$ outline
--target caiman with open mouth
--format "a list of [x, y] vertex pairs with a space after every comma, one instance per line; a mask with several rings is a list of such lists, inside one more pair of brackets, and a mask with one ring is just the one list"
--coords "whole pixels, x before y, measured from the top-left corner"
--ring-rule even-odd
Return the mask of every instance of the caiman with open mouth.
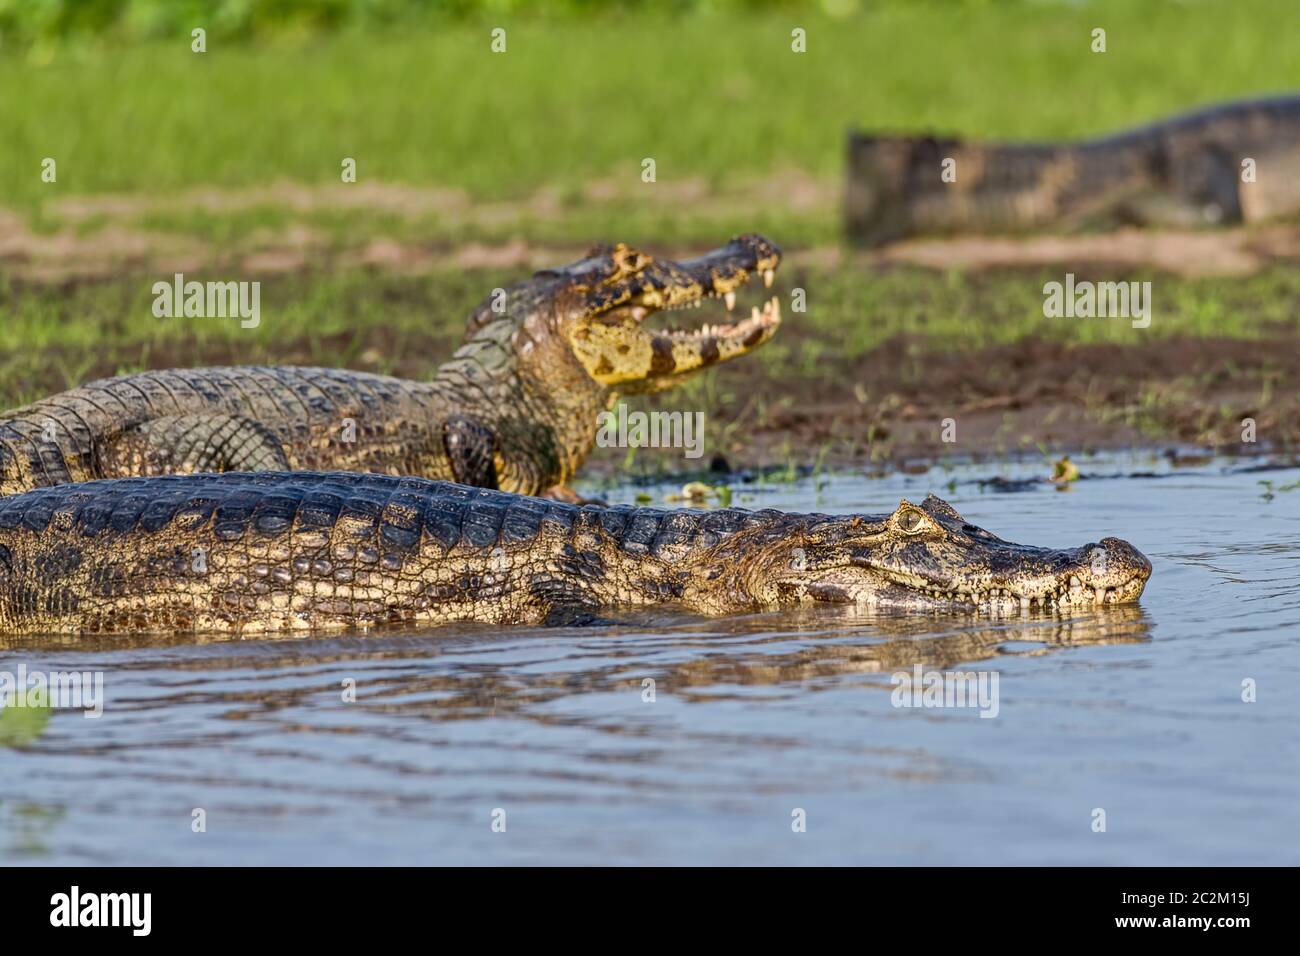
[[710, 616], [813, 603], [1002, 615], [1102, 606], [1137, 601], [1151, 573], [1151, 563], [1129, 543], [1113, 537], [1062, 550], [1013, 544], [965, 521], [949, 504], [931, 495], [920, 506], [904, 501], [892, 514], [839, 516], [730, 509], [711, 511], [585, 506], [421, 479], [342, 473], [236, 473], [125, 479], [61, 485], [0, 499], [0, 633], [214, 632], [245, 634], [467, 621], [507, 624], [574, 622], [610, 610], [670, 604]]
[[756, 274], [770, 287], [782, 255], [777, 247], [758, 235], [745, 235], [701, 257], [682, 261], [660, 260], [625, 245], [597, 248], [579, 262], [540, 273], [490, 297], [471, 315], [466, 342], [428, 383], [331, 368], [248, 366], [150, 371], [97, 381], [0, 415], [0, 496], [40, 487], [103, 478], [257, 470], [339, 470], [428, 477], [529, 494], [570, 495], [564, 487], [594, 445], [599, 413], [613, 405], [619, 393], [664, 391], [707, 366], [743, 355], [770, 339], [781, 322], [775, 297], [738, 322], [711, 324], [692, 331], [655, 330], [643, 323], [657, 311], [697, 307], [710, 298], [735, 307], [737, 291]]

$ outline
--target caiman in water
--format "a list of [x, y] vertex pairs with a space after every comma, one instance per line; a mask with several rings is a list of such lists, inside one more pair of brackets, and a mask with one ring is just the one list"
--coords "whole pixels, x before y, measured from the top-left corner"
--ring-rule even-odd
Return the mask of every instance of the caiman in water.
[[561, 623], [615, 609], [664, 604], [712, 615], [816, 602], [1001, 614], [1109, 605], [1137, 600], [1152, 570], [1149, 561], [1128, 542], [1111, 537], [1063, 551], [1012, 544], [965, 521], [949, 504], [931, 495], [920, 506], [904, 501], [892, 514], [839, 516], [728, 509], [711, 511], [585, 506], [424, 479], [342, 473], [233, 473], [124, 479], [60, 485], [0, 499], [0, 633], [104, 633], [138, 631], [258, 633], [371, 626], [402, 622]]
[[330, 368], [255, 366], [150, 371], [97, 381], [0, 415], [0, 495], [61, 483], [105, 478], [205, 472], [273, 470], [341, 470], [430, 477], [530, 494], [562, 489], [595, 443], [598, 414], [613, 405], [618, 393], [664, 391], [703, 368], [747, 353], [772, 336], [781, 321], [775, 297], [738, 322], [709, 324], [692, 331], [653, 330], [642, 323], [656, 311], [697, 306], [714, 297], [734, 307], [737, 290], [756, 274], [770, 287], [782, 255], [776, 245], [750, 234], [700, 257], [680, 262], [659, 260], [625, 245], [596, 249], [587, 258], [566, 267], [548, 270], [486, 299], [471, 315], [466, 342], [428, 383]]
[[1287, 96], [1215, 106], [1110, 136], [1073, 143], [979, 143], [948, 137], [851, 134], [848, 143], [847, 228], [850, 238], [864, 244], [878, 244], [910, 236], [1112, 227], [1125, 224], [1184, 226], [1253, 222], [1300, 212], [1300, 96]]

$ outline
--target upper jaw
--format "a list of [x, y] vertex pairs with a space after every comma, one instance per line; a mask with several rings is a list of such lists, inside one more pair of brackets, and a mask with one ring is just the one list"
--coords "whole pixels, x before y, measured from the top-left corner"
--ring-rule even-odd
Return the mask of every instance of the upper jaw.
[[1076, 575], [1054, 582], [1050, 587], [1027, 587], [1015, 583], [965, 584], [946, 586], [929, 582], [924, 579], [876, 568], [888, 586], [875, 591], [872, 603], [921, 605], [937, 607], [964, 607], [990, 612], [1053, 611], [1133, 602], [1140, 595], [1145, 585], [1146, 577], [1135, 576], [1115, 581], [1112, 587], [1093, 586]]
[[638, 322], [657, 311], [687, 307], [712, 297], [727, 300], [754, 275], [760, 276], [766, 285], [771, 286], [782, 257], [780, 249], [762, 236], [752, 234], [736, 237], [725, 245], [700, 256], [678, 262], [658, 260], [624, 244], [594, 248], [586, 257], [566, 265], [542, 270], [531, 277], [504, 290], [504, 299], [498, 289], [471, 312], [466, 335], [473, 335], [487, 324], [504, 319], [531, 326], [540, 335], [540, 324], [560, 329], [568, 322], [617, 321], [626, 317]]
[[617, 262], [633, 261], [635, 268], [632, 272], [621, 266], [613, 268], [611, 278], [590, 290], [585, 305], [590, 318], [615, 320], [627, 316], [638, 322], [659, 311], [698, 308], [708, 299], [721, 299], [729, 313], [736, 304], [738, 290], [758, 275], [770, 289], [782, 257], [780, 249], [764, 237], [752, 234], [736, 237], [725, 245], [695, 258], [679, 261], [657, 260], [619, 245], [612, 254]]

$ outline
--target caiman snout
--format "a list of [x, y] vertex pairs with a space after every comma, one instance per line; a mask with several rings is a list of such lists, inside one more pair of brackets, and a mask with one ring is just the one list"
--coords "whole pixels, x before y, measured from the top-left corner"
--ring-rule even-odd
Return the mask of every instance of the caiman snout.
[[1151, 573], [1151, 562], [1129, 542], [1111, 536], [1074, 549], [1056, 550], [1032, 548], [1004, 542], [965, 523], [960, 530], [943, 528], [949, 533], [929, 546], [945, 567], [944, 581], [953, 592], [973, 597], [975, 603], [1026, 610], [1051, 610], [1132, 602], [1140, 596]]
[[1067, 584], [1068, 604], [1100, 604], [1121, 603], [1134, 600], [1140, 595], [1152, 571], [1150, 560], [1130, 543], [1120, 538], [1106, 537], [1099, 542], [1084, 549], [1084, 561], [1078, 573], [1072, 575]]
[[859, 515], [826, 519], [809, 528], [792, 559], [781, 553], [781, 562], [759, 572], [749, 589], [760, 596], [773, 596], [778, 602], [816, 601], [927, 609], [964, 608], [1000, 613], [1056, 610], [1133, 602], [1140, 596], [1153, 569], [1149, 560], [1128, 542], [1111, 536], [1077, 548], [1057, 549], [1027, 546], [1007, 541], [966, 521], [949, 503], [930, 495], [920, 506], [904, 500], [893, 514], [885, 516]]

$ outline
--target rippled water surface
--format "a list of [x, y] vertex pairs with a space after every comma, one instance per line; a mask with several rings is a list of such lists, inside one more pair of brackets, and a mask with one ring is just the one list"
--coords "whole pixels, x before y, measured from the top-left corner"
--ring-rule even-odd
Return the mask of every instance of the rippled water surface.
[[[1295, 864], [1300, 850], [1300, 489], [1265, 498], [1261, 478], [1283, 487], [1300, 471], [1249, 472], [1240, 463], [1214, 462], [1175, 472], [1156, 459], [1122, 458], [1084, 462], [1090, 478], [1064, 494], [1040, 483], [1008, 493], [975, 479], [1041, 473], [1042, 465], [972, 468], [870, 480], [857, 475], [744, 488], [735, 504], [796, 510], [885, 512], [934, 490], [969, 519], [1011, 541], [1070, 547], [1115, 533], [1150, 556], [1155, 572], [1140, 605], [1062, 619], [877, 616], [826, 609], [705, 621], [665, 611], [614, 629], [448, 629], [282, 641], [148, 641], [0, 646], [0, 670], [103, 670], [107, 704], [99, 720], [56, 710], [47, 722], [9, 723], [10, 745], [0, 749], [0, 857], [9, 862], [214, 864], [233, 863], [946, 863]], [[997, 711], [894, 707], [890, 676], [918, 665], [997, 675]], [[191, 829], [196, 807], [206, 813], [206, 833]], [[356, 681], [356, 702], [342, 701], [345, 681]], [[1241, 700], [1247, 679], [1255, 683], [1255, 702]]]

